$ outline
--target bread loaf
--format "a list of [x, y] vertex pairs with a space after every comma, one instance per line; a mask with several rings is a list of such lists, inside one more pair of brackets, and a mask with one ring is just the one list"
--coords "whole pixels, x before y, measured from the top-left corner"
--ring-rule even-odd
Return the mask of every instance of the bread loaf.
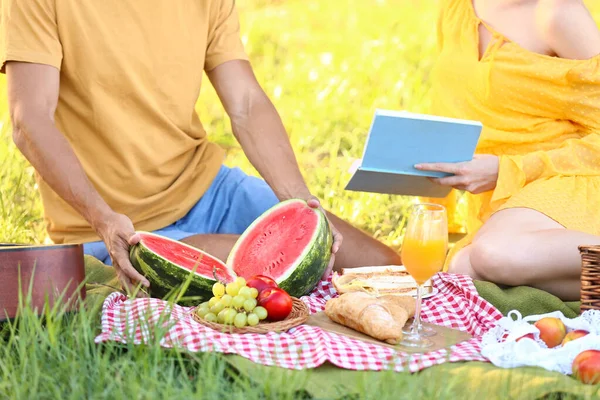
[[408, 319], [413, 317], [415, 312], [415, 301], [412, 297], [392, 295], [377, 297], [361, 291], [345, 293], [328, 301], [325, 308], [325, 313], [331, 320], [377, 339], [392, 344], [396, 344], [402, 340], [402, 330]]

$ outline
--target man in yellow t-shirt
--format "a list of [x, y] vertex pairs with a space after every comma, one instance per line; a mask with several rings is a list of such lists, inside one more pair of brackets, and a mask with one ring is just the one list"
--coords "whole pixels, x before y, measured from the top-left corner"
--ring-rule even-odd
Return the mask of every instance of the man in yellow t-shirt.
[[[236, 237], [259, 215], [279, 201], [290, 198], [308, 199], [313, 207], [321, 207], [304, 183], [280, 117], [256, 80], [239, 36], [239, 25], [234, 0], [144, 0], [64, 1], [48, 0], [3, 0], [0, 39], [0, 69], [7, 74], [9, 103], [15, 143], [36, 170], [50, 238], [56, 243], [83, 242], [86, 252], [114, 265], [125, 288], [140, 282], [147, 286], [149, 282], [135, 271], [128, 260], [128, 248], [138, 240], [134, 230], [149, 230], [199, 246], [219, 257], [226, 257]], [[264, 181], [223, 166], [224, 151], [208, 140], [195, 108], [204, 70], [232, 121], [233, 132]], [[344, 236], [347, 243], [336, 256], [336, 266], [397, 264], [399, 260], [394, 251], [330, 214], [335, 236], [332, 251], [337, 252]]]

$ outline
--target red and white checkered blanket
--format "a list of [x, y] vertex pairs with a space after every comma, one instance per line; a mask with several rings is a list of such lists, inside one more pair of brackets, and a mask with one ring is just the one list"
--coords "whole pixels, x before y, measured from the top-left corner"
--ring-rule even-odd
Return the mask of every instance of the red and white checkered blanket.
[[[487, 361], [480, 353], [481, 335], [488, 331], [502, 315], [496, 308], [479, 296], [470, 277], [439, 273], [432, 280], [432, 285], [440, 291], [437, 295], [424, 300], [422, 315], [424, 321], [469, 332], [474, 338], [445, 349], [419, 354], [407, 354], [388, 347], [364, 342], [323, 330], [317, 327], [302, 325], [280, 334], [228, 334], [213, 330], [198, 323], [189, 315], [192, 309], [175, 305], [170, 310], [168, 303], [158, 299], [129, 299], [121, 293], [113, 293], [104, 301], [102, 319], [102, 332], [96, 339], [96, 343], [107, 341], [138, 344], [159, 342], [162, 347], [179, 347], [194, 352], [209, 352], [234, 353], [261, 364], [296, 369], [314, 368], [328, 361], [341, 368], [356, 370], [378, 370], [387, 369], [417, 371], [440, 363], [470, 360]], [[327, 300], [337, 295], [330, 281], [322, 281], [311, 295], [302, 298], [312, 313], [322, 311]]]

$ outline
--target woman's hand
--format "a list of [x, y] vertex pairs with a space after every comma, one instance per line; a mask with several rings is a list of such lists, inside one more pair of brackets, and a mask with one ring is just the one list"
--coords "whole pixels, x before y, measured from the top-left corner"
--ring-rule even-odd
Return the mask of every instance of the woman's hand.
[[475, 155], [472, 161], [455, 163], [425, 163], [415, 165], [415, 168], [424, 171], [433, 171], [450, 173], [454, 176], [439, 178], [428, 178], [432, 181], [444, 186], [450, 186], [456, 189], [463, 190], [476, 194], [492, 190], [496, 187], [499, 169], [499, 157], [494, 155], [489, 155]]

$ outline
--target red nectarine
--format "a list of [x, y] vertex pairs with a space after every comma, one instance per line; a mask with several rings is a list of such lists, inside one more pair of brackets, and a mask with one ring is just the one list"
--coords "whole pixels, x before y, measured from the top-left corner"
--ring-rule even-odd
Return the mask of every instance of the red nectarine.
[[566, 328], [563, 322], [558, 318], [550, 317], [546, 317], [537, 321], [534, 325], [539, 329], [540, 333], [540, 338], [549, 348], [553, 348], [561, 344], [566, 334]]
[[574, 330], [572, 331], [567, 333], [563, 340], [561, 344], [564, 345], [568, 342], [585, 336], [590, 333], [589, 332], [584, 330]]
[[574, 377], [583, 383], [592, 384], [596, 384], [600, 383], [600, 350], [586, 350], [577, 355], [572, 364], [572, 372]]

